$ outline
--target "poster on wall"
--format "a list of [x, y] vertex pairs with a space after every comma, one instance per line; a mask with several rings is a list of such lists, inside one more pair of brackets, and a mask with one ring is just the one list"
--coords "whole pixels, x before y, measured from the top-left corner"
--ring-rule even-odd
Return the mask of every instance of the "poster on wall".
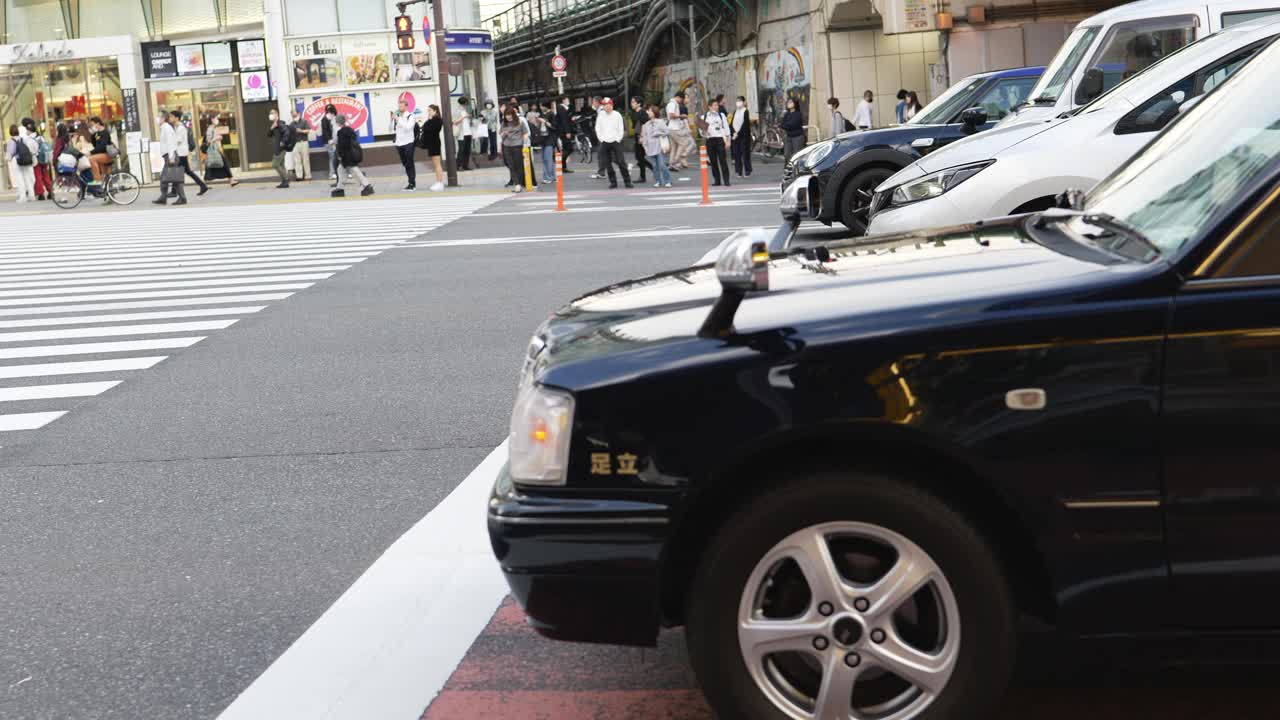
[[238, 66], [241, 71], [267, 69], [267, 62], [265, 48], [265, 42], [261, 40], [242, 40], [236, 42], [236, 49], [238, 61]]
[[370, 108], [370, 92], [339, 95], [313, 96], [309, 102], [302, 98], [294, 99], [295, 107], [300, 108], [303, 115], [313, 128], [320, 128], [327, 105], [333, 105], [338, 113], [345, 116], [348, 126], [356, 130], [360, 142], [367, 143], [373, 140], [374, 130]]
[[242, 73], [240, 77], [241, 83], [242, 101], [247, 102], [252, 102], [268, 100], [271, 98], [271, 91], [266, 71], [251, 71]]
[[174, 48], [167, 42], [141, 43], [141, 48], [144, 61], [144, 75], [148, 78], [156, 78], [175, 77], [177, 73]]
[[391, 77], [387, 38], [380, 35], [366, 37], [344, 38], [342, 42], [344, 67], [346, 71], [346, 84], [353, 85], [380, 84], [390, 82]]
[[431, 57], [429, 52], [403, 52], [393, 54], [395, 69], [395, 77], [397, 82], [407, 82], [432, 80], [434, 76], [431, 63]]
[[180, 76], [205, 74], [205, 63], [202, 45], [184, 45], [175, 47], [178, 72]]
[[766, 124], [773, 124], [779, 121], [785, 111], [786, 101], [789, 97], [795, 100], [800, 111], [807, 117], [811, 111], [809, 106], [812, 65], [812, 49], [807, 45], [798, 45], [764, 55], [761, 64], [759, 87], [761, 107], [759, 119]]
[[204, 65], [206, 73], [227, 73], [233, 71], [233, 63], [231, 45], [227, 43], [207, 43], [203, 45]]
[[293, 80], [295, 89], [303, 90], [322, 89], [341, 86], [344, 82], [339, 47], [339, 39], [335, 38], [316, 38], [290, 42], [287, 46], [288, 55], [293, 65]]

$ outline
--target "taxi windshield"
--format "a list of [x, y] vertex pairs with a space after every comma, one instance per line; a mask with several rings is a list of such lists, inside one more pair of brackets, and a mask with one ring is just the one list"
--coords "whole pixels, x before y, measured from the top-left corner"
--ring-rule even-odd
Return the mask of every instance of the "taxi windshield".
[[943, 124], [947, 123], [962, 110], [967, 109], [965, 105], [974, 89], [984, 82], [984, 78], [967, 78], [958, 82], [923, 108], [919, 112], [906, 122], [906, 124]]
[[1075, 29], [1055, 56], [1037, 84], [1032, 90], [1029, 96], [1032, 103], [1051, 104], [1056, 101], [1100, 30], [1098, 26], [1080, 26]]
[[[1139, 231], [1166, 256], [1200, 235], [1232, 209], [1242, 194], [1273, 173], [1280, 160], [1280, 93], [1273, 92], [1269, 69], [1280, 65], [1280, 44], [1273, 43], [1222, 85], [1220, 91], [1208, 93], [1142, 152], [1089, 192], [1087, 213], [1109, 216]], [[1079, 216], [1069, 221], [1074, 233], [1092, 237], [1096, 231]]]

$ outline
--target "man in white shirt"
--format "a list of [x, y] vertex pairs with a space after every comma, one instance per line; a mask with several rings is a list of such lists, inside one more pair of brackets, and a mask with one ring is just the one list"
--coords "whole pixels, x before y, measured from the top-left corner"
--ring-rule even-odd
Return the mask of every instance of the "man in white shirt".
[[[169, 111], [165, 115], [160, 127], [160, 144], [166, 166], [179, 167], [179, 156], [189, 154], [185, 130], [179, 131], [180, 114], [175, 111]], [[187, 205], [183, 183], [180, 179], [178, 182], [161, 182], [161, 196], [152, 202], [164, 206], [171, 192], [176, 194], [178, 198], [174, 205]]]
[[399, 112], [392, 114], [392, 120], [395, 133], [394, 141], [399, 156], [406, 173], [408, 183], [404, 189], [409, 192], [416, 189], [415, 135], [416, 121], [416, 113], [409, 111], [408, 102], [404, 99], [399, 99]]
[[852, 122], [856, 130], [870, 130], [874, 124], [873, 94], [871, 90], [865, 90], [862, 101], [860, 101], [855, 110]]
[[727, 158], [727, 147], [729, 136], [728, 124], [720, 110], [718, 100], [712, 100], [704, 117], [707, 128], [705, 133], [708, 158], [714, 178], [714, 185], [719, 185], [730, 186], [729, 170]]
[[458, 142], [458, 152], [457, 169], [461, 171], [470, 170], [470, 163], [473, 134], [473, 124], [471, 120], [469, 101], [465, 96], [458, 100], [459, 108], [453, 123], [455, 127], [454, 134]]
[[687, 121], [680, 111], [686, 100], [684, 92], [677, 92], [666, 107], [671, 145], [671, 151], [669, 161], [669, 169], [676, 170], [689, 168], [688, 156], [694, 145], [692, 135]]
[[596, 134], [600, 142], [600, 151], [603, 165], [605, 166], [610, 183], [609, 188], [618, 188], [617, 179], [613, 166], [616, 163], [620, 169], [626, 188], [634, 188], [622, 151], [621, 143], [625, 134], [625, 126], [621, 113], [615, 112], [612, 99], [607, 97], [602, 100], [601, 109], [596, 120]]

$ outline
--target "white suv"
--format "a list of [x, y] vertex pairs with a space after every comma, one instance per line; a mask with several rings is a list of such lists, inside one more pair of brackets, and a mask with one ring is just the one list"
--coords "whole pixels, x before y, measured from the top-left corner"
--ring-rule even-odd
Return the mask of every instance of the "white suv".
[[1069, 189], [1087, 190], [1135, 154], [1190, 103], [1215, 87], [1280, 35], [1280, 17], [1270, 17], [1235, 26], [1189, 45], [1155, 63], [1080, 110], [1052, 120], [1001, 127], [960, 140], [911, 164], [877, 187], [868, 234], [917, 230], [1045, 209], [1053, 205], [1055, 196]]

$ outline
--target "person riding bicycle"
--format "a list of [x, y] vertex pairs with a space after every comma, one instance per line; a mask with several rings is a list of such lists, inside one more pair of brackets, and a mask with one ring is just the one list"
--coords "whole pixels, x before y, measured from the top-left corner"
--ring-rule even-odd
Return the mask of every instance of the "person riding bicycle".
[[94, 180], [101, 182], [109, 174], [115, 157], [118, 153], [112, 141], [108, 130], [101, 118], [94, 116], [89, 119], [90, 138], [93, 145], [92, 153], [89, 158], [93, 172]]
[[[94, 179], [86, 154], [79, 149], [69, 128], [65, 123], [58, 123], [55, 129], [56, 134], [53, 149], [54, 162], [58, 175], [79, 175], [80, 180], [87, 186], [91, 192], [97, 194], [101, 193], [101, 186], [93, 184]], [[59, 160], [64, 154], [74, 158], [74, 163], [69, 167], [64, 166]], [[85, 158], [85, 163], [81, 162], [81, 158]]]

